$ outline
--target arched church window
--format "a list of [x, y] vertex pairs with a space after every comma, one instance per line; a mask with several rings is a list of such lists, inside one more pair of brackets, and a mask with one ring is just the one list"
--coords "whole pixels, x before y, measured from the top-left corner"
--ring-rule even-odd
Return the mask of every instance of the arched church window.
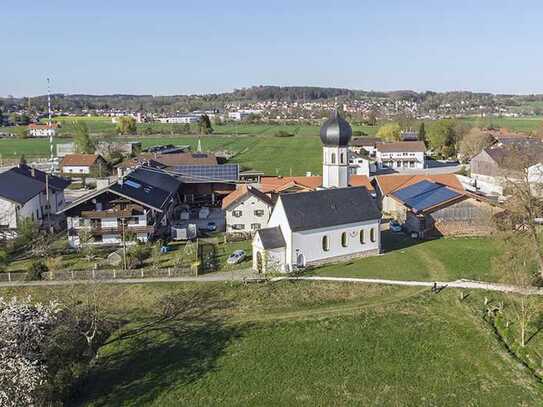
[[343, 247], [347, 247], [348, 246], [347, 233], [345, 232], [343, 232], [341, 236], [341, 243]]
[[375, 229], [373, 228], [371, 229], [370, 230], [370, 238], [371, 242], [375, 242]]
[[365, 233], [364, 229], [361, 229], [359, 235], [360, 242], [361, 244], [365, 244]]
[[344, 158], [344, 153], [341, 153], [340, 156], [340, 163], [343, 164], [345, 163]]
[[331, 155], [331, 163], [334, 164], [336, 163], [336, 155], [337, 154], [333, 153]]
[[329, 251], [329, 249], [330, 249], [328, 236], [324, 235], [322, 239], [322, 247], [323, 251]]

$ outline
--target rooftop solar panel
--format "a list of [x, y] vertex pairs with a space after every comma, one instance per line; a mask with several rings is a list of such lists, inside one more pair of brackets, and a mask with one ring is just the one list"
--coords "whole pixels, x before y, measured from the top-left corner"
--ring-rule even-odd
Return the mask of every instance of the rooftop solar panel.
[[427, 209], [435, 206], [455, 198], [463, 195], [443, 185], [434, 183], [429, 181], [422, 181], [392, 193], [392, 195], [399, 199], [411, 208], [417, 212], [423, 211]]
[[418, 195], [429, 192], [435, 189], [442, 187], [442, 185], [431, 182], [426, 180], [421, 181], [409, 186], [393, 192], [394, 196], [405, 202], [409, 199]]
[[187, 183], [197, 183], [213, 181], [235, 181], [239, 180], [239, 168], [238, 164], [225, 164], [223, 165], [181, 165], [175, 167], [175, 172], [179, 174], [183, 181]]

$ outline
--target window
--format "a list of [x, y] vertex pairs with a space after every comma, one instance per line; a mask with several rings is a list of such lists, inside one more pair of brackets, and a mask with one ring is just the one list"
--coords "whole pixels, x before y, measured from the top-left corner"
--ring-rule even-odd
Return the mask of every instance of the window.
[[370, 230], [370, 238], [371, 242], [375, 242], [376, 241], [375, 236], [375, 229], [373, 228], [371, 229]]
[[415, 162], [414, 161], [410, 161], [409, 164], [411, 168], [415, 167]]
[[232, 213], [233, 216], [236, 217], [241, 217], [242, 215], [242, 211], [240, 210], [234, 210]]
[[130, 225], [134, 225], [139, 223], [139, 218], [137, 217], [132, 217], [128, 218], [128, 224]]
[[237, 230], [243, 230], [245, 229], [245, 225], [243, 224], [233, 224], [232, 227], [232, 229]]
[[328, 236], [324, 235], [322, 239], [322, 247], [323, 251], [329, 251], [330, 249]]
[[251, 223], [251, 229], [254, 230], [259, 230], [261, 228], [261, 224], [257, 223], [253, 223], [252, 225]]
[[78, 223], [79, 223], [79, 227], [84, 227], [85, 225], [85, 219], [83, 218], [79, 218]]
[[340, 155], [340, 163], [343, 164], [344, 164], [344, 155], [342, 152]]
[[331, 155], [331, 163], [334, 164], [335, 164], [336, 160], [336, 155], [337, 154], [333, 153]]
[[347, 247], [348, 246], [347, 233], [345, 232], [343, 232], [341, 236], [341, 244], [343, 247]]
[[264, 210], [255, 210], [254, 213], [255, 216], [260, 217], [264, 215]]
[[359, 239], [361, 244], [365, 244], [365, 231], [362, 229], [359, 234]]

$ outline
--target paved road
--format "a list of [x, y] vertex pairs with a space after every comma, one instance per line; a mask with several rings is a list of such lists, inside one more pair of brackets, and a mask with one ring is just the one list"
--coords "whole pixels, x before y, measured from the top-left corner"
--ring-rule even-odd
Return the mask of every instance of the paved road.
[[[307, 276], [295, 277], [284, 276], [272, 278], [268, 281], [275, 282], [292, 280], [342, 282], [385, 285], [406, 286], [431, 287], [435, 284], [439, 287], [473, 289], [501, 292], [507, 292], [528, 295], [543, 295], [543, 289], [537, 288], [525, 288], [509, 285], [494, 283], [465, 280], [458, 280], [449, 282], [443, 281], [415, 281], [376, 279], [356, 278]], [[240, 271], [215, 273], [194, 277], [151, 278], [135, 279], [97, 280], [99, 283], [116, 284], [166, 283], [181, 282], [196, 282], [203, 283], [208, 282], [231, 281], [251, 281], [251, 279], [262, 279], [257, 275], [253, 274], [250, 269]], [[0, 283], [0, 288], [5, 287], [46, 286], [58, 286], [78, 284], [88, 284], [90, 280], [75, 280], [71, 281], [42, 281], [20, 282], [4, 282]]]

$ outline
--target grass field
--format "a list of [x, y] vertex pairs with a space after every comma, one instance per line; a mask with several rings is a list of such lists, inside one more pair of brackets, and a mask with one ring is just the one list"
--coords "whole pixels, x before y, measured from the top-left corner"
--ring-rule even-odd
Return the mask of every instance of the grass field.
[[327, 265], [314, 270], [314, 274], [325, 276], [370, 278], [381, 278], [398, 280], [451, 281], [461, 278], [484, 281], [500, 281], [500, 276], [493, 270], [492, 261], [499, 253], [499, 243], [494, 240], [485, 238], [445, 238], [429, 241], [418, 242], [402, 235], [391, 236], [388, 232], [382, 232], [385, 253], [381, 256], [376, 256], [354, 260], [348, 263]]
[[[101, 298], [109, 298], [110, 304], [127, 324], [111, 336], [112, 343], [102, 348], [93, 368], [80, 382], [76, 396], [66, 405], [79, 406], [184, 406], [203, 405], [226, 406], [299, 405], [305, 406], [346, 405], [445, 406], [471, 405], [476, 406], [538, 406], [543, 395], [543, 385], [506, 350], [483, 319], [484, 297], [490, 302], [504, 300], [500, 295], [475, 292], [461, 302], [454, 290], [446, 290], [436, 295], [427, 289], [382, 287], [365, 285], [296, 282], [245, 286], [217, 284], [193, 285], [170, 284], [114, 286], [101, 286]], [[165, 295], [199, 299], [202, 309], [211, 309], [199, 319], [183, 318], [145, 330], [142, 325], [149, 322], [159, 301]], [[0, 291], [4, 295], [33, 295], [34, 299], [61, 298], [66, 293], [74, 294], [73, 288], [40, 289], [28, 288]], [[115, 341], [115, 337], [127, 329], [141, 327], [142, 331], [129, 339]], [[534, 340], [528, 347], [540, 350], [540, 344]]]

